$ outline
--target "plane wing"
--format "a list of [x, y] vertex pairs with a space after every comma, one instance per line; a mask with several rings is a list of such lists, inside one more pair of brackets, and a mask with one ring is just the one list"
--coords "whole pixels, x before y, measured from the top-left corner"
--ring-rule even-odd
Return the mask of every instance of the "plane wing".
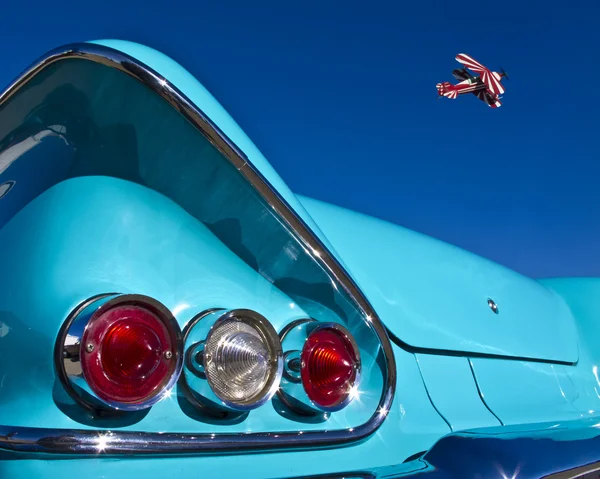
[[501, 78], [500, 74], [496, 72], [493, 72], [483, 65], [468, 55], [464, 54], [457, 54], [456, 60], [464, 65], [471, 70], [480, 74], [482, 80], [490, 92], [497, 96], [503, 94], [505, 91], [500, 82]]
[[499, 101], [498, 97], [492, 94], [487, 90], [481, 90], [479, 91], [473, 92], [479, 99], [483, 101], [487, 104], [492, 108], [497, 108], [501, 106], [501, 102]]

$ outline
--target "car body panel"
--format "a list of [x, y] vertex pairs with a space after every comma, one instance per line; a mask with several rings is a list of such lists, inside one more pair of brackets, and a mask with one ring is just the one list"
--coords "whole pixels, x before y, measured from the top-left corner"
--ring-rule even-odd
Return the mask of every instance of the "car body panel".
[[430, 398], [436, 408], [449, 424], [453, 431], [457, 431], [483, 427], [490, 427], [502, 425], [499, 421], [486, 407], [482, 401], [467, 358], [461, 357], [449, 357], [437, 355], [416, 354], [417, 361]]
[[578, 410], [597, 415], [600, 410], [600, 371], [600, 349], [597, 344], [600, 337], [600, 291], [600, 278], [593, 278], [564, 278], [544, 279], [539, 281], [565, 299], [576, 320], [580, 345], [580, 358], [575, 368], [567, 368], [570, 388], [575, 387], [578, 393], [571, 395], [572, 403]]
[[[568, 307], [559, 295], [535, 281], [490, 261], [443, 242], [375, 218], [316, 200], [300, 197], [302, 203], [345, 261], [345, 265], [365, 292], [386, 325], [395, 336], [410, 347], [513, 357], [542, 359], [552, 361], [574, 363], [578, 361], [578, 341], [574, 319]], [[494, 314], [488, 305], [488, 299], [492, 299], [498, 306], [499, 314]]]
[[543, 285], [560, 295], [565, 301], [576, 321], [579, 341], [579, 361], [573, 365], [567, 365], [525, 361], [508, 361], [500, 362], [484, 358], [470, 358], [475, 377], [487, 404], [501, 420], [507, 424], [522, 424], [563, 419], [597, 416], [600, 406], [600, 379], [598, 370], [600, 362], [597, 340], [600, 334], [600, 307], [597, 300], [600, 296], [600, 280], [596, 278], [559, 278], [539, 280]]
[[550, 421], [555, 418], [570, 419], [578, 419], [588, 411], [580, 411], [572, 404], [572, 399], [577, 392], [573, 385], [566, 387], [569, 383], [568, 368], [574, 369], [568, 366], [542, 363], [515, 361], [503, 362], [482, 358], [471, 358], [473, 369], [478, 384], [488, 406], [505, 424], [510, 425]]

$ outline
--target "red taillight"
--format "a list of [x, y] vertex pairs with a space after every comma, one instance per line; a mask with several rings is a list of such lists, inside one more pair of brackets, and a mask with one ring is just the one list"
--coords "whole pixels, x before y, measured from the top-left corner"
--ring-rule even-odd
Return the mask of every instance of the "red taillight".
[[351, 393], [357, 384], [360, 367], [360, 359], [358, 351], [349, 333], [340, 327], [332, 325], [328, 325], [323, 327], [319, 327], [308, 336], [301, 353], [301, 377], [304, 388], [310, 400], [320, 408], [333, 411], [339, 409], [347, 404], [351, 398]]
[[154, 400], [172, 382], [177, 373], [176, 344], [167, 320], [151, 307], [138, 302], [133, 304], [117, 304], [111, 306], [89, 321], [81, 340], [81, 364], [84, 377], [91, 390], [103, 401], [116, 407], [125, 406], [146, 405]]

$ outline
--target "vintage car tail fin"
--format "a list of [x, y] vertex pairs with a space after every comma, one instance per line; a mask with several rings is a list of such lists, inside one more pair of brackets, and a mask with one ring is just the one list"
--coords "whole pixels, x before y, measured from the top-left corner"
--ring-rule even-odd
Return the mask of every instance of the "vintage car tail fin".
[[[41, 417], [23, 411], [42, 411], [48, 430], [37, 431], [44, 443], [33, 439], [27, 447], [54, 452], [72, 452], [61, 437], [72, 434], [72, 421], [84, 421], [93, 428], [77, 434], [77, 453], [96, 454], [95, 440], [106, 425], [141, 428], [112, 434], [103, 440], [103, 450], [114, 454], [152, 451], [163, 454], [202, 451], [335, 446], [369, 437], [384, 421], [393, 401], [396, 379], [393, 351], [383, 323], [319, 234], [309, 215], [239, 128], [197, 81], [166, 57], [136, 44], [114, 43], [72, 45], [48, 54], [0, 97], [0, 185], [10, 180], [14, 186], [0, 198], [0, 247], [4, 267], [0, 273], [0, 323], [12, 332], [0, 339], [1, 398], [19, 398], [0, 407], [0, 446], [15, 446], [10, 438], [28, 436]], [[39, 366], [41, 397], [33, 393], [21, 368]], [[174, 419], [167, 427], [146, 411], [151, 407]], [[28, 358], [23, 364], [10, 365], [16, 351]], [[251, 408], [254, 420], [249, 434], [246, 418]], [[159, 73], [164, 67], [170, 72], [169, 80]], [[177, 439], [165, 439], [164, 431]]]

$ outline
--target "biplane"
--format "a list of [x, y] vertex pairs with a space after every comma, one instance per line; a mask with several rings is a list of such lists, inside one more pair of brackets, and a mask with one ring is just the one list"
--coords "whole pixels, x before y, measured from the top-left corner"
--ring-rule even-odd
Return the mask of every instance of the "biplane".
[[501, 83], [502, 78], [509, 78], [502, 68], [500, 73], [492, 71], [471, 57], [465, 54], [458, 54], [455, 59], [460, 63], [464, 65], [463, 68], [455, 69], [452, 73], [455, 79], [460, 81], [454, 85], [449, 82], [437, 83], [437, 88], [439, 97], [445, 97], [455, 99], [461, 94], [472, 93], [492, 108], [496, 108], [501, 106], [500, 97], [505, 91]]

